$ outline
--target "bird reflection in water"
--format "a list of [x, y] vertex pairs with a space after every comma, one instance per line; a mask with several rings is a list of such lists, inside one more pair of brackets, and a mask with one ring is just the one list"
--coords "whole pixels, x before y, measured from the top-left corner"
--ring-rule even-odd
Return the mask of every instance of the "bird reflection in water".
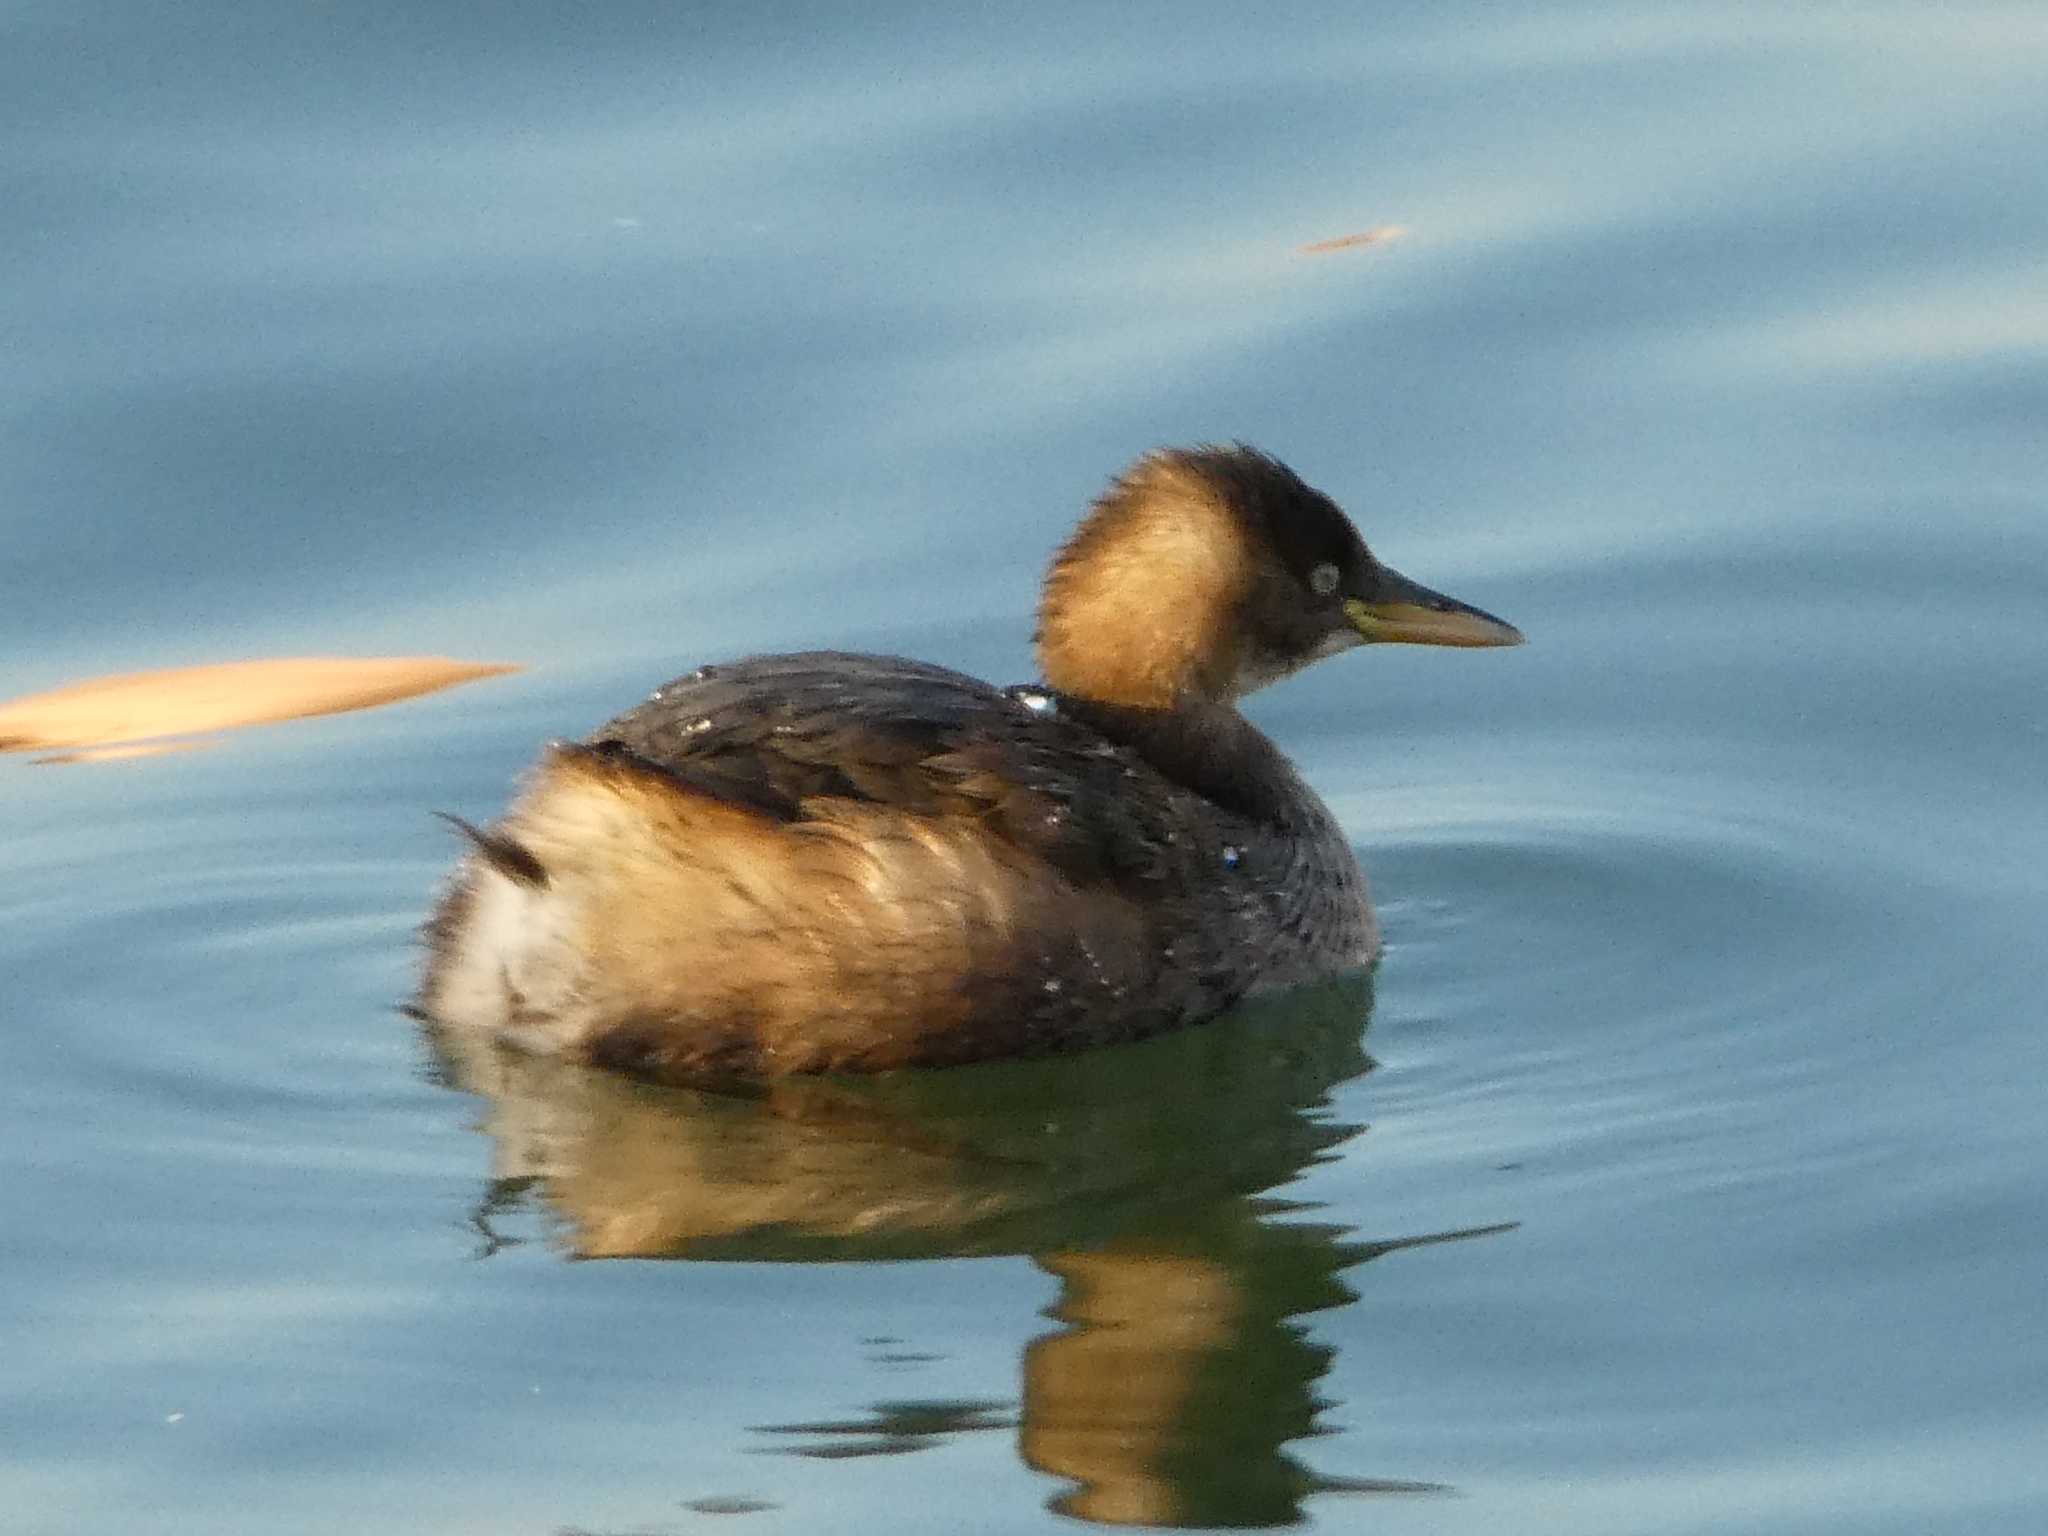
[[876, 1402], [869, 1418], [754, 1426], [770, 1447], [826, 1458], [912, 1452], [966, 1431], [1015, 1428], [1027, 1464], [1073, 1483], [1053, 1508], [1091, 1522], [1172, 1526], [1277, 1525], [1302, 1520], [1302, 1499], [1321, 1493], [1416, 1494], [1438, 1489], [1426, 1480], [1322, 1478], [1284, 1451], [1288, 1442], [1318, 1433], [1316, 1389], [1334, 1354], [1298, 1320], [1354, 1299], [1343, 1272], [1393, 1249], [1495, 1233], [1498, 1227], [1364, 1243], [1269, 1194], [1362, 1131], [1331, 1113], [1330, 1090], [1372, 1067], [1361, 1043], [1371, 984], [1363, 975], [1258, 1003], [1205, 1027], [1084, 1055], [851, 1080], [790, 1078], [733, 1094], [654, 1086], [428, 1029], [442, 1078], [483, 1098], [495, 1174], [475, 1219], [490, 1252], [507, 1212], [534, 1206], [574, 1256], [780, 1261], [1027, 1255], [1061, 1283], [1050, 1330], [1024, 1351], [1021, 1404]]

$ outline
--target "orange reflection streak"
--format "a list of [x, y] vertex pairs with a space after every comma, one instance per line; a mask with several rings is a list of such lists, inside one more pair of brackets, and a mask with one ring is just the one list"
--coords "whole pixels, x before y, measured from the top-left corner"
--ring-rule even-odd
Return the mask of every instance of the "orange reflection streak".
[[[179, 739], [110, 744], [62, 751], [34, 759], [39, 765], [58, 765], [121, 761], [145, 757], [153, 757], [206, 749], [214, 744], [214, 738], [189, 737]], [[0, 751], [21, 750], [16, 744], [0, 739]]]
[[[362, 658], [314, 657], [246, 661], [108, 676], [0, 703], [0, 752], [99, 748], [374, 707], [481, 678], [520, 670], [516, 665], [467, 662], [435, 657]], [[85, 751], [70, 761], [113, 754]]]
[[1406, 236], [1409, 230], [1398, 225], [1382, 225], [1362, 231], [1297, 246], [1297, 254], [1320, 255], [1390, 243]]

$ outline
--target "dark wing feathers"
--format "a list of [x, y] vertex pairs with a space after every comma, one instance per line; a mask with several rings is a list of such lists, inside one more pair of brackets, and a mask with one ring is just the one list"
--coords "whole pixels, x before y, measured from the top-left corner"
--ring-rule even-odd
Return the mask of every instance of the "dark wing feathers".
[[628, 751], [710, 794], [795, 820], [810, 798], [853, 798], [928, 813], [941, 809], [941, 797], [928, 765], [991, 709], [1011, 707], [997, 691], [959, 674], [892, 658], [812, 653], [764, 657], [702, 670], [662, 686], [643, 704], [608, 723], [590, 738], [597, 749]]
[[754, 658], [680, 677], [591, 736], [592, 750], [630, 755], [666, 772], [686, 788], [788, 821], [803, 819], [808, 802], [853, 799], [921, 816], [971, 816], [1076, 881], [1125, 883], [1166, 873], [1177, 817], [1167, 786], [1131, 754], [1086, 724], [1026, 704], [990, 685], [954, 671], [900, 658], [824, 652]]
[[486, 863], [516, 883], [540, 889], [548, 884], [547, 870], [528, 849], [512, 838], [496, 831], [487, 831], [452, 813], [436, 812], [438, 816], [462, 834]]

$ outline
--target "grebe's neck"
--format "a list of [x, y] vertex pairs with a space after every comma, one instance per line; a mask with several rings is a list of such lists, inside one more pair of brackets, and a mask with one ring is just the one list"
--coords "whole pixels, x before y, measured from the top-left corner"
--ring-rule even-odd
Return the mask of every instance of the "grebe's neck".
[[1190, 700], [1162, 709], [1111, 703], [1082, 696], [1062, 695], [1060, 710], [1137, 754], [1163, 776], [1232, 813], [1284, 830], [1298, 830], [1321, 811], [1319, 804], [1280, 750], [1230, 702]]

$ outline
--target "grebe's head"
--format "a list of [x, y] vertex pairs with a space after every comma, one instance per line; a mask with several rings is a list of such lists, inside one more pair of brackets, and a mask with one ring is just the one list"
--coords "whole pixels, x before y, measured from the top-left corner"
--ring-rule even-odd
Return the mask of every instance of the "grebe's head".
[[1521, 633], [1495, 617], [1419, 585], [1378, 562], [1338, 505], [1277, 460], [1243, 445], [1155, 451], [1136, 462], [1108, 490], [1053, 560], [1041, 603], [1036, 643], [1045, 682], [1064, 692], [1112, 703], [1151, 708], [1233, 700], [1325, 656], [1365, 643], [1404, 642], [1460, 646], [1521, 644]]

